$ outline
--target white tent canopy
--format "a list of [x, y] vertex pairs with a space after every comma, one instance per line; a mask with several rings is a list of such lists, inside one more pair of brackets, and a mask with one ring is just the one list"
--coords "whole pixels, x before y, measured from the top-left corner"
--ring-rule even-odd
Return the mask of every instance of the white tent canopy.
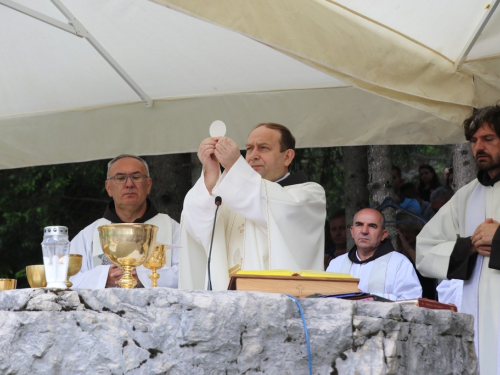
[[[432, 144], [460, 142], [463, 138], [459, 124], [472, 107], [491, 103], [500, 97], [498, 89], [500, 20], [496, 11], [461, 63], [456, 63], [475, 29], [485, 18], [484, 4], [480, 11], [464, 0], [463, 10], [457, 1], [408, 3], [397, 8], [389, 1], [380, 1], [367, 8], [365, 1], [345, 1], [345, 4], [313, 0], [212, 1], [182, 0], [161, 2], [224, 26], [220, 27], [144, 0], [52, 0], [0, 0], [0, 168], [8, 168], [109, 158], [121, 153], [156, 154], [195, 151], [212, 121], [219, 119], [228, 124], [228, 134], [242, 146], [252, 126], [263, 121], [279, 122], [291, 127], [299, 147], [369, 144], [426, 143]], [[89, 39], [79, 37], [47, 23], [68, 25], [68, 17], [74, 26], [64, 26]], [[452, 14], [435, 12], [436, 8], [450, 6]]]
[[208, 2], [201, 0], [155, 0], [160, 3], [241, 33], [290, 55], [352, 85], [427, 111], [454, 122], [460, 122], [464, 112], [475, 106], [490, 104], [500, 99], [500, 12], [497, 8], [500, 0], [494, 0], [483, 3], [465, 0], [423, 0], [416, 2], [395, 2], [391, 0], [381, 0], [369, 2], [362, 0], [272, 0], [257, 0], [249, 2], [238, 0], [220, 0]]

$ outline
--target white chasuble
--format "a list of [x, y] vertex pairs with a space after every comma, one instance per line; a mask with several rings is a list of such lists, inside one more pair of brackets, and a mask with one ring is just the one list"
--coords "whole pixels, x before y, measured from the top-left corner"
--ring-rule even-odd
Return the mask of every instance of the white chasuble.
[[[451, 255], [456, 243], [457, 237], [466, 238], [471, 236], [479, 225], [488, 217], [500, 222], [500, 183], [490, 186], [482, 186], [476, 179], [459, 190], [452, 198], [425, 226], [417, 238], [417, 267], [423, 276], [446, 279]], [[500, 271], [489, 268], [489, 258], [478, 255], [471, 278], [465, 281], [462, 292], [462, 302], [460, 311], [474, 315], [475, 337], [475, 345], [478, 356], [481, 375], [500, 375], [500, 368], [498, 358], [500, 358], [500, 334], [499, 330], [500, 312]]]
[[241, 271], [244, 260], [244, 250], [245, 228], [245, 219], [235, 213], [232, 213], [229, 218], [228, 225], [229, 223], [227, 241], [226, 246], [227, 252], [228, 272], [230, 277], [240, 270]]
[[[74, 254], [78, 254], [82, 255], [82, 269], [78, 274], [70, 278], [74, 285], [73, 288], [83, 288], [88, 289], [105, 288], [110, 265], [102, 265], [104, 257], [99, 237], [98, 227], [104, 225], [112, 223], [109, 220], [102, 218], [89, 225], [73, 238], [71, 245], [70, 252]], [[179, 225], [167, 215], [163, 214], [158, 214], [144, 223], [158, 226], [156, 242], [170, 244], [179, 243]], [[168, 262], [163, 268], [157, 271], [160, 275], [157, 286], [164, 287], [176, 288], [178, 284], [178, 249], [167, 249], [167, 256]], [[148, 276], [151, 271], [142, 266], [136, 268], [139, 279], [145, 287], [151, 287], [151, 281]]]
[[213, 290], [226, 290], [229, 283], [229, 276], [239, 268], [248, 270], [287, 269], [294, 271], [306, 269], [322, 271], [324, 247], [324, 225], [326, 213], [326, 200], [324, 190], [319, 184], [309, 182], [281, 187], [278, 183], [263, 180], [241, 156], [230, 170], [222, 173], [211, 195], [207, 190], [202, 176], [186, 196], [181, 227], [181, 246], [189, 250], [180, 252], [179, 287], [183, 289], [207, 289], [208, 261], [214, 216], [216, 208], [214, 201], [216, 196], [222, 197], [222, 204], [217, 215], [210, 264], [210, 273]]

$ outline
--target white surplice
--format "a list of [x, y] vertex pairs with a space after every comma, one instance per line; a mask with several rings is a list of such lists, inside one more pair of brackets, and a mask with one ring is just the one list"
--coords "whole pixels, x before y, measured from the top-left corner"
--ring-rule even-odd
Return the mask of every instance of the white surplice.
[[439, 302], [445, 303], [449, 303], [454, 304], [457, 308], [457, 312], [462, 312], [461, 309], [463, 289], [463, 280], [451, 279], [453, 280], [442, 280], [439, 284], [436, 289], [438, 294], [438, 298]]
[[358, 286], [361, 291], [392, 300], [401, 300], [418, 298], [422, 296], [422, 289], [417, 275], [410, 261], [402, 254], [393, 251], [370, 262], [358, 264], [351, 261], [348, 257], [348, 253], [342, 255], [332, 260], [327, 269], [328, 272], [347, 273], [360, 280]]
[[[500, 183], [490, 186], [484, 186], [476, 179], [458, 191], [446, 205], [441, 208], [438, 212], [426, 225], [417, 237], [417, 244], [416, 253], [417, 267], [424, 276], [446, 279], [451, 255], [457, 239], [457, 235], [463, 238], [470, 237], [479, 224], [489, 217], [500, 222]], [[500, 312], [500, 271], [489, 268], [489, 258], [479, 255], [476, 262], [472, 277], [464, 282], [461, 308], [460, 311], [474, 315], [475, 321], [475, 343], [478, 356], [481, 375], [500, 375], [500, 368], [498, 358], [500, 358], [500, 334], [499, 330]]]
[[282, 187], [278, 183], [264, 180], [241, 156], [229, 171], [224, 171], [210, 195], [206, 187], [202, 176], [186, 196], [181, 227], [181, 245], [187, 250], [180, 253], [179, 289], [207, 289], [207, 262], [216, 207], [214, 201], [215, 196], [222, 196], [222, 204], [219, 210], [214, 236], [210, 270], [213, 290], [224, 290], [228, 288], [229, 277], [240, 269], [255, 270], [275, 269], [304, 270], [322, 270], [324, 254], [324, 227], [326, 212], [326, 201], [324, 189], [318, 184], [310, 182]]
[[[103, 254], [99, 238], [99, 234], [97, 228], [102, 225], [111, 224], [109, 220], [103, 218], [94, 222], [82, 230], [79, 234], [75, 236], [71, 242], [70, 253], [83, 255], [81, 272], [69, 279], [74, 284], [72, 288], [93, 289], [105, 288], [110, 265], [102, 265], [102, 260], [98, 257]], [[144, 223], [158, 226], [158, 230], [156, 240], [157, 243], [171, 244], [178, 244], [179, 240], [179, 224], [174, 220], [165, 214], [158, 214]], [[177, 288], [178, 284], [178, 249], [167, 249], [167, 264], [161, 269], [156, 271], [161, 275], [157, 282], [159, 287]], [[136, 268], [139, 279], [144, 287], [151, 287], [151, 280], [148, 276], [152, 271], [142, 266]]]

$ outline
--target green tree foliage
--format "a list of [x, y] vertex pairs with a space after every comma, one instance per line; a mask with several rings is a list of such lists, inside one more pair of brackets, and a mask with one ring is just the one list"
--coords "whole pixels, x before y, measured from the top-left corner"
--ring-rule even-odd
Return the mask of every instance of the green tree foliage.
[[419, 181], [418, 172], [419, 166], [423, 164], [429, 164], [434, 167], [439, 178], [441, 184], [445, 185], [444, 176], [444, 168], [453, 166], [452, 149], [452, 145], [395, 145], [390, 147], [391, 152], [392, 164], [400, 167], [404, 178], [406, 182], [412, 182], [417, 186]]
[[88, 224], [102, 216], [108, 199], [104, 187], [104, 181], [106, 177], [106, 162], [101, 160], [96, 162], [80, 163], [7, 170], [0, 171], [0, 178], [3, 182], [0, 189], [0, 206], [1, 210], [0, 225], [0, 277], [9, 278], [18, 277], [18, 287], [27, 286], [26, 280], [21, 279], [25, 274], [25, 265], [42, 264], [42, 254], [40, 244], [43, 238], [43, 227], [53, 225], [63, 225], [69, 227], [70, 239]]
[[342, 153], [340, 147], [330, 147], [328, 148], [314, 148], [296, 149], [296, 156], [290, 167], [291, 172], [304, 171], [307, 175], [310, 181], [316, 182], [324, 187], [326, 193], [327, 203], [327, 217], [330, 217], [336, 211], [344, 208], [344, 190], [343, 186], [344, 182], [343, 171], [344, 165], [342, 161]]
[[[0, 278], [18, 278], [18, 287], [27, 287], [24, 270], [26, 265], [42, 264], [41, 242], [43, 238], [43, 227], [51, 225], [63, 225], [69, 227], [70, 239], [86, 226], [101, 217], [109, 198], [103, 186], [106, 176], [107, 161], [90, 162], [7, 170], [0, 171], [0, 177], [3, 183], [0, 188]], [[307, 174], [310, 180], [319, 183], [325, 188], [327, 200], [327, 218], [344, 206], [343, 167], [342, 150], [339, 146], [329, 148], [315, 148], [297, 149], [295, 159], [291, 166], [292, 173], [301, 170]], [[451, 165], [451, 146], [406, 146], [391, 146], [392, 163], [401, 166], [403, 174], [417, 176], [418, 164], [432, 164], [441, 176], [444, 167]]]
[[[341, 147], [330, 147], [328, 148], [311, 148], [297, 149], [295, 158], [290, 168], [292, 172], [302, 170], [308, 175], [309, 179], [322, 185], [325, 189], [327, 200], [327, 217], [329, 217], [335, 212], [340, 209], [345, 208], [344, 191], [344, 185], [343, 169], [346, 164], [343, 160]], [[444, 168], [452, 165], [452, 145], [442, 145], [438, 146], [426, 145], [392, 145], [390, 149], [393, 164], [400, 167], [407, 182], [412, 182], [418, 185], [418, 167], [422, 164], [429, 164], [433, 166], [438, 174], [442, 184], [444, 184]]]

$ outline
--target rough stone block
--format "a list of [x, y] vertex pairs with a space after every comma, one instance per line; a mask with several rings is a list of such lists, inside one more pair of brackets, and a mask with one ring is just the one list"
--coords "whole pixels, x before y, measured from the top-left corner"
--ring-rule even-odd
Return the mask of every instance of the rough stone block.
[[[284, 295], [252, 292], [187, 292], [163, 288], [127, 290], [116, 288], [101, 290], [54, 291], [43, 289], [29, 289], [0, 292], [0, 373], [16, 374], [198, 374], [308, 374], [308, 357], [303, 323], [294, 300]], [[476, 374], [477, 360], [474, 352], [472, 316], [444, 311], [436, 311], [390, 303], [350, 301], [312, 298], [300, 300], [309, 332], [313, 374]]]

